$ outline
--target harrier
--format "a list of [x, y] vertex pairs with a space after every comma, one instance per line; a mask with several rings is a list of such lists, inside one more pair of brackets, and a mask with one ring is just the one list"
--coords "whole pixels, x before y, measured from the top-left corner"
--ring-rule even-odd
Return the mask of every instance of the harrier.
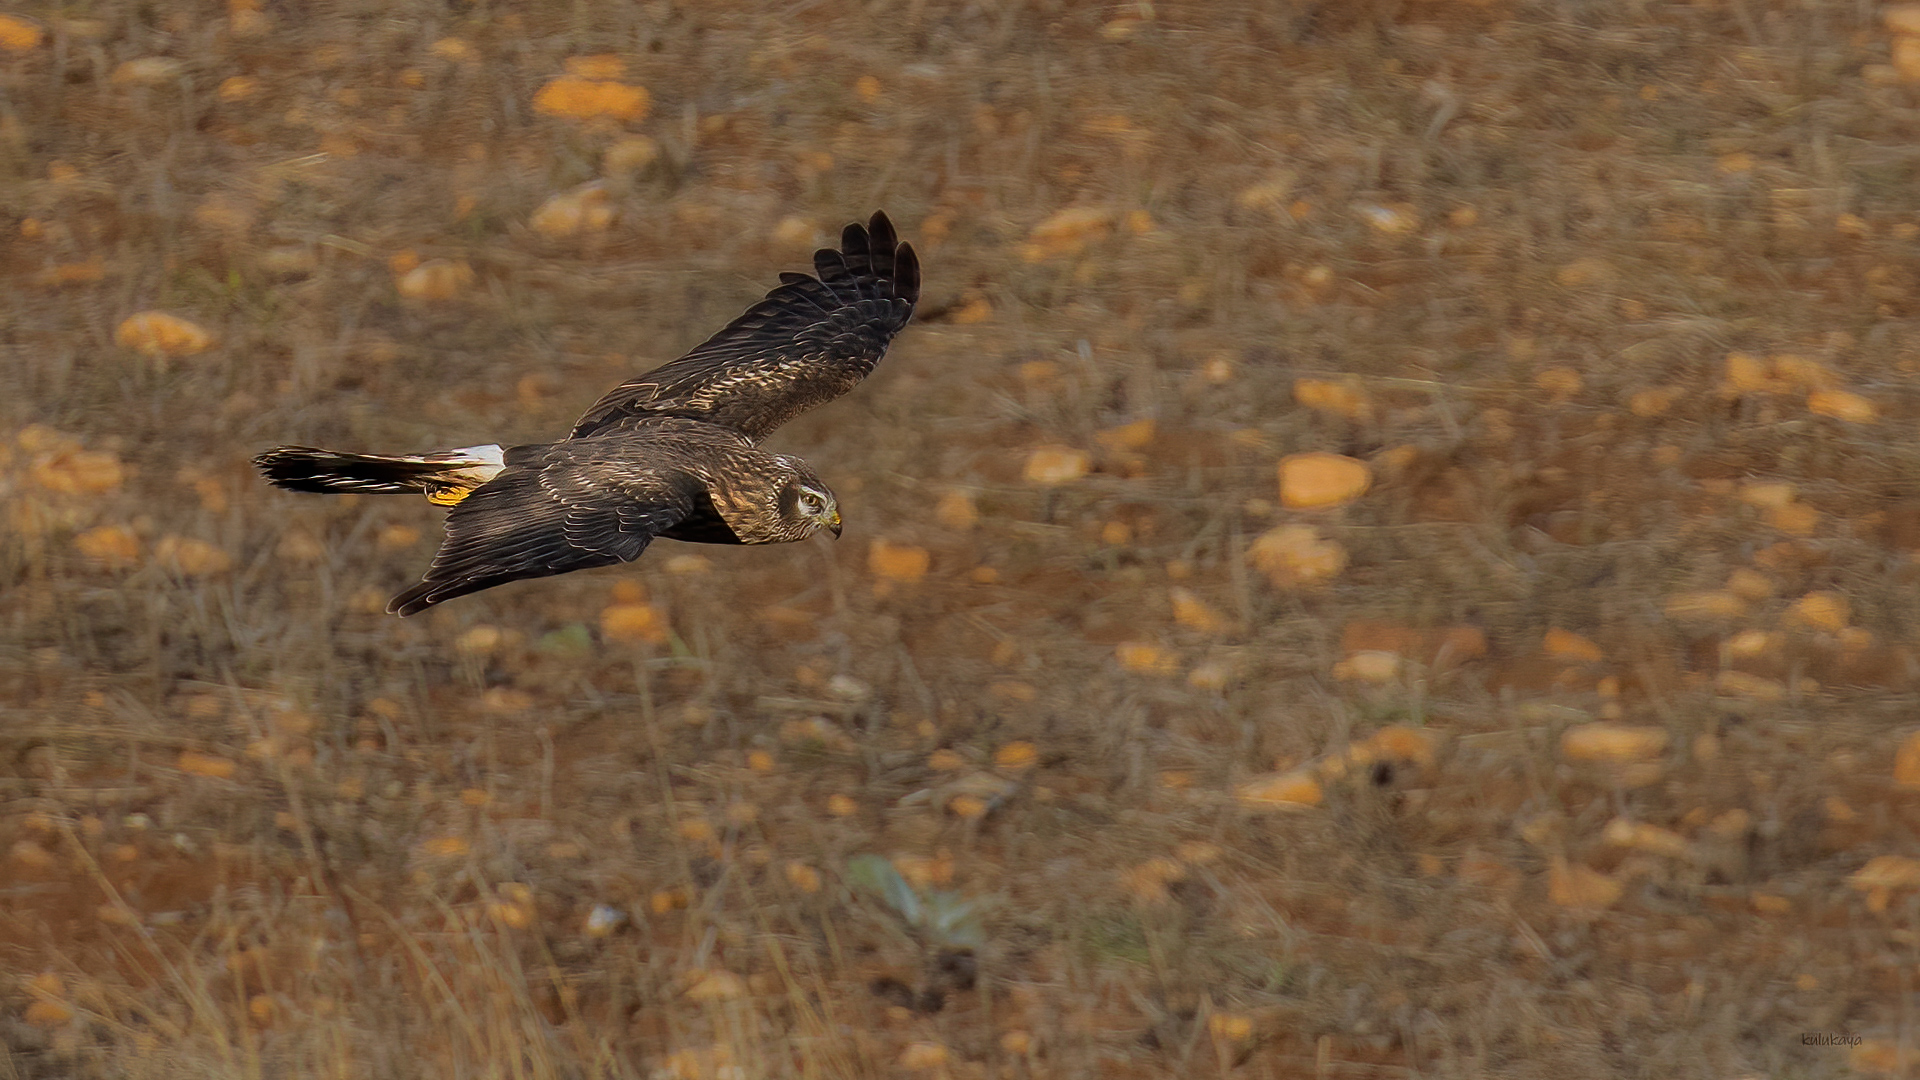
[[504, 447], [493, 444], [412, 455], [353, 454], [292, 445], [263, 452], [253, 462], [268, 481], [284, 489], [309, 492], [418, 493], [450, 509], [444, 541], [421, 582], [394, 597], [387, 610], [404, 617], [455, 597], [514, 581], [633, 561], [655, 537], [714, 544], [763, 544], [803, 540], [826, 528], [838, 537], [843, 523], [835, 495], [809, 465], [797, 457], [766, 452], [757, 445], [772, 431], [801, 412], [846, 394], [873, 370], [913, 312], [919, 289], [918, 259], [882, 212], [866, 223], [846, 226], [838, 250], [822, 249], [813, 256], [816, 276], [783, 272], [779, 286], [690, 353], [621, 384], [593, 405], [560, 442]]

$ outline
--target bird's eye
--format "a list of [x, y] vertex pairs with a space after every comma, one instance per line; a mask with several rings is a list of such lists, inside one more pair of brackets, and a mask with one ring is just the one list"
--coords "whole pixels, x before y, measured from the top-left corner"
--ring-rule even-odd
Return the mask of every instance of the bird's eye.
[[809, 493], [802, 496], [802, 507], [810, 514], [818, 514], [823, 508], [822, 500], [817, 496]]

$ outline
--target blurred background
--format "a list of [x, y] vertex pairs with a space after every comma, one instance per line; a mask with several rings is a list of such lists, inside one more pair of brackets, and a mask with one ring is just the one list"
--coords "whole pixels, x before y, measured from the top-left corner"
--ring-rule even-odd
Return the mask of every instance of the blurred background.
[[[0, 9], [0, 1077], [1245, 1077], [1910, 1075], [1920, 960], [1916, 362], [1920, 9], [1785, 0], [801, 3], [98, 2]], [[846, 538], [755, 549], [657, 543], [635, 565], [495, 588], [402, 622], [381, 609], [432, 557], [444, 512], [417, 499], [292, 496], [259, 483], [247, 459], [280, 442], [388, 452], [555, 439], [605, 389], [694, 345], [873, 209], [887, 210], [926, 267], [920, 311], [871, 380], [775, 434], [840, 493]]]

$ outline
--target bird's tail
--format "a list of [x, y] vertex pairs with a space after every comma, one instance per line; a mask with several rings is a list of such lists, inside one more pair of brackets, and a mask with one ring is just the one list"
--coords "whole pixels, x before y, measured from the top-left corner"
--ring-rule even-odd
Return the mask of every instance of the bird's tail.
[[418, 455], [380, 455], [344, 453], [299, 446], [276, 447], [252, 459], [254, 465], [270, 483], [289, 491], [390, 494], [421, 493], [438, 505], [452, 506], [502, 471], [505, 465], [502, 447], [491, 444]]

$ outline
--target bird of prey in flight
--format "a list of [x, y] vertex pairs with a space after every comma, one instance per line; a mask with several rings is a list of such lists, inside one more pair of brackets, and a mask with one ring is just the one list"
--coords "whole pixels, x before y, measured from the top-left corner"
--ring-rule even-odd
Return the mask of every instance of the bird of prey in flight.
[[507, 447], [493, 444], [419, 454], [355, 454], [290, 445], [268, 450], [252, 462], [270, 483], [292, 491], [418, 494], [450, 508], [444, 541], [422, 581], [392, 598], [388, 611], [405, 617], [452, 598], [513, 581], [633, 561], [656, 536], [701, 543], [756, 544], [798, 541], [826, 528], [838, 536], [843, 522], [835, 495], [804, 460], [759, 449], [761, 439], [801, 412], [842, 396], [872, 371], [911, 316], [920, 291], [918, 259], [883, 212], [844, 228], [839, 248], [815, 252], [814, 274], [782, 273], [779, 286], [691, 352], [615, 387], [591, 407], [560, 441]]

